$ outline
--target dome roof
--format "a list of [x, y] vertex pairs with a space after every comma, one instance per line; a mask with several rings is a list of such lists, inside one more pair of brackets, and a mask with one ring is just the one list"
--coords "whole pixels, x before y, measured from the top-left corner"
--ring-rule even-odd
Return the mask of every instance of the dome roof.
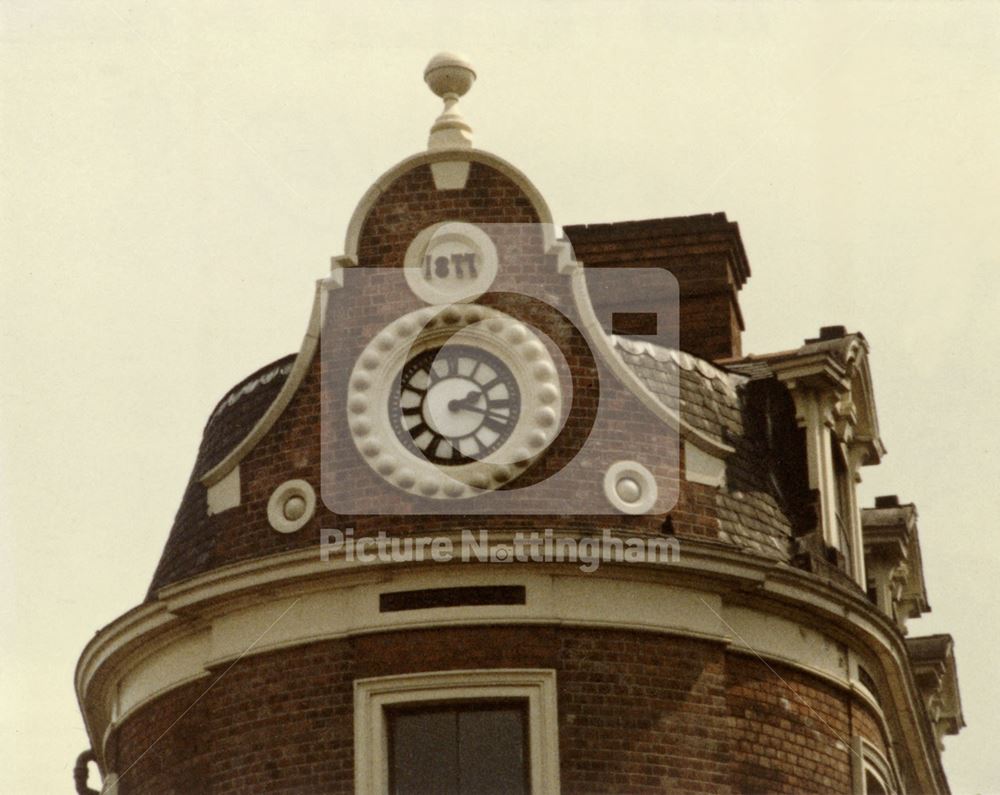
[[233, 386], [215, 407], [206, 424], [193, 469], [146, 598], [152, 598], [160, 587], [212, 568], [211, 552], [215, 541], [214, 518], [208, 512], [207, 491], [200, 481], [201, 476], [221, 460], [241, 441], [274, 401], [285, 382], [295, 359], [295, 354], [290, 354], [262, 367]]
[[[632, 372], [666, 404], [676, 403], [684, 420], [704, 435], [735, 448], [726, 463], [727, 485], [714, 491], [717, 540], [769, 558], [787, 561], [791, 556], [792, 512], [781, 492], [779, 479], [771, 468], [765, 441], [757, 431], [762, 424], [759, 405], [748, 398], [746, 387], [751, 380], [680, 351], [664, 349], [632, 338], [612, 337], [615, 349]], [[293, 353], [260, 368], [231, 388], [215, 407], [208, 421], [189, 482], [149, 591], [150, 598], [162, 587], [236, 560], [215, 551], [225, 515], [210, 516], [202, 476], [236, 447], [276, 400], [297, 358]], [[314, 445], [316, 440], [301, 440], [303, 450]], [[678, 395], [669, 394], [670, 384], [677, 384]]]

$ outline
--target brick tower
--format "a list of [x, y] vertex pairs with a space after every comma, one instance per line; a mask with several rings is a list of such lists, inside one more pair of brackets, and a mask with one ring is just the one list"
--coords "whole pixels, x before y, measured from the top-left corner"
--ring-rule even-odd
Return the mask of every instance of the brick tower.
[[431, 129], [428, 149], [397, 164], [372, 184], [350, 220], [344, 251], [318, 285], [308, 330], [298, 352], [265, 366], [233, 387], [210, 413], [193, 471], [145, 601], [96, 634], [78, 663], [76, 686], [91, 745], [77, 766], [77, 792], [88, 792], [86, 763], [96, 761], [108, 793], [376, 793], [947, 792], [940, 737], [963, 726], [951, 637], [907, 638], [907, 621], [928, 610], [914, 507], [889, 496], [864, 509], [854, 495], [860, 469], [883, 456], [865, 337], [834, 326], [779, 354], [743, 356], [738, 295], [751, 273], [737, 225], [721, 214], [557, 228], [543, 197], [520, 170], [475, 147], [457, 104], [476, 78], [465, 59], [444, 53], [431, 60], [424, 78], [446, 107]]

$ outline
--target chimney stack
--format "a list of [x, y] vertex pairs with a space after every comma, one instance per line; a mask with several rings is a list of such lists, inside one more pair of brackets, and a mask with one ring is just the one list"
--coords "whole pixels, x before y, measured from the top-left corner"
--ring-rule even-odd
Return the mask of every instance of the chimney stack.
[[[607, 224], [568, 226], [563, 229], [572, 244], [577, 260], [590, 267], [662, 268], [671, 272], [677, 280], [679, 289], [679, 337], [681, 350], [710, 361], [742, 356], [741, 333], [745, 329], [737, 295], [751, 273], [736, 222], [729, 222], [724, 213], [707, 215]], [[596, 309], [601, 315], [601, 296], [591, 296]]]

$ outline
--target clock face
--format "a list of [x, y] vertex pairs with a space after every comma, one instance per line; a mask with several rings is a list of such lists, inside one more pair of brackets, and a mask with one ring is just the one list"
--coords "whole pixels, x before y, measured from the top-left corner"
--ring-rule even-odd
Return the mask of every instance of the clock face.
[[499, 357], [471, 345], [450, 344], [420, 352], [404, 365], [389, 396], [389, 416], [396, 435], [407, 448], [433, 463], [441, 465], [459, 465], [481, 460], [498, 449], [509, 439], [517, 424], [521, 408], [521, 400], [517, 382], [511, 371]]

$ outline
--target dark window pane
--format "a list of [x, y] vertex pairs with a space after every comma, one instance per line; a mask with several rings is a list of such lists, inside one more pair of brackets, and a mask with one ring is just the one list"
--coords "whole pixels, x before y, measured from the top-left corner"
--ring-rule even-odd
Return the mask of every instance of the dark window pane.
[[517, 708], [496, 708], [462, 712], [459, 719], [459, 749], [460, 793], [480, 793], [484, 795], [519, 795], [526, 792], [524, 754], [525, 748], [524, 723], [524, 710]]
[[400, 713], [390, 720], [390, 739], [391, 791], [400, 795], [458, 795], [457, 720], [454, 711], [427, 711], [421, 712]]
[[482, 702], [438, 705], [421, 708], [398, 708], [387, 713], [390, 751], [390, 791], [396, 795], [523, 795], [528, 792], [526, 703], [520, 702]]
[[887, 795], [887, 793], [881, 782], [870, 772], [866, 771], [865, 777], [866, 781], [866, 791], [867, 795]]

